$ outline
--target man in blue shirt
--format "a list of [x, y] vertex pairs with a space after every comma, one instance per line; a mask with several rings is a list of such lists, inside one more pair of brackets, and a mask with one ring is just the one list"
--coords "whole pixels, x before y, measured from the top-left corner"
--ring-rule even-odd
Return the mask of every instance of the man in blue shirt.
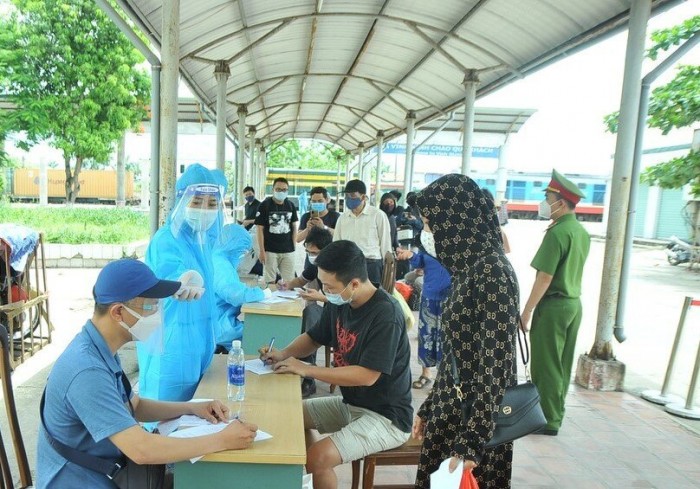
[[43, 415], [45, 425], [40, 428], [37, 455], [37, 488], [79, 487], [94, 488], [115, 488], [114, 483], [104, 474], [90, 470], [65, 459], [48, 443], [47, 432], [58, 442], [87, 454], [115, 461], [124, 455], [139, 464], [161, 464], [179, 461], [221, 450], [248, 447], [254, 439], [257, 426], [235, 421], [217, 434], [187, 439], [170, 438], [148, 432], [140, 427], [139, 421], [156, 421], [192, 414], [215, 423], [228, 420], [229, 409], [219, 401], [199, 402], [170, 402], [141, 399], [135, 394], [129, 396], [122, 380], [124, 374], [116, 351], [134, 338], [158, 347], [153, 340], [161, 326], [159, 300], [174, 295], [182, 301], [192, 296], [179, 282], [159, 280], [147, 265], [136, 260], [126, 259], [109, 263], [100, 273], [93, 289], [96, 304], [93, 316], [57, 360], [47, 382]]

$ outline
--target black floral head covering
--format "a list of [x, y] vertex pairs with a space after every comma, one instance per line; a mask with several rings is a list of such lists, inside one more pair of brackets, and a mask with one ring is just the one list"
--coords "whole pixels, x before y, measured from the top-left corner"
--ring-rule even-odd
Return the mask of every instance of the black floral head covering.
[[416, 201], [421, 214], [428, 219], [430, 228], [434, 236], [437, 260], [453, 274], [466, 271], [482, 256], [494, 253], [502, 253], [502, 238], [493, 203], [485, 197], [478, 185], [468, 176], [457, 174], [449, 174], [438, 179], [419, 192]]

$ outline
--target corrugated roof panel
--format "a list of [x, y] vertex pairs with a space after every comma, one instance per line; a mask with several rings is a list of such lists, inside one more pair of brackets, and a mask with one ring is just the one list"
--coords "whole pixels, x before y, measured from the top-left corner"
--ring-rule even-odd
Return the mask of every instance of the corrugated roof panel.
[[[389, 0], [200, 0], [181, 2], [181, 71], [195, 93], [214, 110], [217, 90], [213, 67], [218, 60], [228, 60], [231, 70], [227, 100], [250, 105], [249, 124], [258, 124], [261, 137], [284, 138], [293, 133], [339, 141], [346, 149], [353, 149], [362, 141], [368, 148], [375, 143], [376, 131], [381, 128], [393, 136], [405, 129], [405, 110], [417, 110], [420, 124], [463, 105], [463, 69], [482, 69], [477, 96], [487, 94], [562, 57], [626, 25], [630, 0], [532, 0], [517, 2], [510, 0]], [[162, 29], [162, 0], [118, 0], [134, 23], [160, 43]], [[655, 11], [674, 5], [681, 0], [651, 0]], [[227, 108], [227, 123], [235, 128], [237, 106]], [[488, 130], [505, 126], [500, 121], [481, 121]]]

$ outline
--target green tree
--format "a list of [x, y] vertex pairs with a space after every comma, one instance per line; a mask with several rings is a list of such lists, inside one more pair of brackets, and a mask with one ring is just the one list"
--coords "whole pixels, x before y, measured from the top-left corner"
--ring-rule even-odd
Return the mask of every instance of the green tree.
[[342, 147], [316, 141], [301, 141], [292, 139], [284, 141], [273, 146], [269, 151], [267, 157], [267, 167], [272, 168], [319, 169], [328, 170], [337, 170], [338, 158], [344, 157], [345, 151]]
[[[663, 134], [667, 134], [673, 129], [691, 126], [700, 120], [700, 65], [679, 65], [676, 70], [676, 75], [670, 82], [653, 90], [650, 98], [647, 125], [661, 130]], [[642, 181], [665, 188], [680, 188], [689, 184], [691, 193], [694, 197], [700, 199], [700, 153], [692, 150], [686, 155], [648, 167], [642, 174]], [[652, 45], [645, 55], [652, 60], [656, 60], [659, 54], [679, 45], [688, 39], [700, 32], [700, 15], [688, 19], [679, 25], [666, 29], [655, 31], [651, 34]], [[616, 133], [618, 128], [618, 111], [605, 117], [605, 123], [609, 132]]]
[[15, 9], [8, 18], [0, 21], [0, 93], [6, 93], [17, 105], [17, 110], [5, 116], [0, 123], [0, 131], [24, 131], [25, 136], [18, 146], [27, 149], [43, 139], [53, 147], [62, 151], [66, 176], [66, 203], [74, 203], [80, 189], [79, 174], [86, 160], [106, 163], [114, 145], [128, 129], [135, 128], [145, 115], [149, 99], [149, 75], [137, 66], [144, 61], [141, 55], [91, 0], [12, 0]]

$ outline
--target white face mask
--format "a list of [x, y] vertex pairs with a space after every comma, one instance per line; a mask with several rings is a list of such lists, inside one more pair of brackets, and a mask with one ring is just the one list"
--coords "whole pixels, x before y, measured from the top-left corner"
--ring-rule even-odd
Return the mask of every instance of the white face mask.
[[131, 333], [133, 339], [139, 341], [146, 342], [152, 335], [162, 324], [162, 319], [160, 309], [153, 314], [148, 316], [142, 316], [126, 306], [123, 307], [132, 315], [137, 318], [137, 322], [133, 326], [129, 327], [125, 322], [121, 321], [119, 324], [124, 328]]
[[436, 253], [434, 237], [433, 233], [423, 230], [420, 235], [420, 240], [423, 247], [428, 254], [436, 258], [437, 258], [437, 253]]
[[538, 210], [538, 214], [540, 218], [547, 219], [551, 219], [553, 213], [559, 210], [559, 208], [553, 212], [552, 207], [554, 204], [550, 205], [545, 199], [539, 203]]
[[316, 255], [312, 255], [308, 254], [307, 256], [309, 261], [309, 263], [314, 264], [317, 258], [317, 256]]
[[203, 232], [208, 230], [215, 222], [218, 215], [218, 210], [214, 209], [202, 209], [190, 207], [185, 207], [185, 220], [195, 232]]
[[280, 192], [275, 191], [273, 194], [274, 199], [278, 201], [283, 201], [287, 198], [288, 194], [288, 192]]

